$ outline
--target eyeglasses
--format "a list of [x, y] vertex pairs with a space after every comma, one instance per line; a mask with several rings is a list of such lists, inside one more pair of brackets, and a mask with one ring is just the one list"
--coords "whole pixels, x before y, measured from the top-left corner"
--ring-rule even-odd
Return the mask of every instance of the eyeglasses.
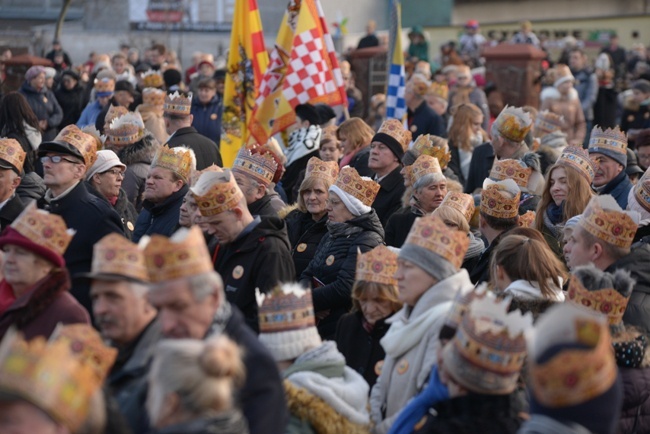
[[119, 169], [111, 169], [101, 173], [102, 174], [111, 174], [117, 177], [124, 177], [124, 171], [123, 171]]
[[46, 163], [51, 162], [55, 164], [61, 163], [63, 161], [70, 162], [68, 163], [75, 164], [81, 164], [81, 162], [67, 159], [63, 157], [58, 155], [53, 155], [55, 156], [44, 156], [40, 158], [41, 163], [45, 164]]

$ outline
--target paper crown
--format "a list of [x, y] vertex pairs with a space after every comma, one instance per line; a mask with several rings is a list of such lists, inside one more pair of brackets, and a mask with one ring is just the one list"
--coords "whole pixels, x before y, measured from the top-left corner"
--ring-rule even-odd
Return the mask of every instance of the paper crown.
[[170, 115], [185, 116], [189, 115], [191, 110], [192, 96], [191, 92], [186, 95], [180, 94], [177, 90], [172, 94], [166, 95], [163, 109], [165, 113]]
[[107, 139], [106, 135], [100, 133], [94, 125], [88, 125], [82, 128], [82, 132], [92, 136], [95, 140], [97, 147], [97, 151], [103, 150], [105, 144]]
[[650, 213], [650, 169], [648, 169], [634, 187], [634, 192], [635, 198], [641, 207]]
[[181, 147], [169, 148], [166, 144], [158, 149], [151, 164], [151, 168], [160, 167], [167, 169], [175, 173], [186, 182], [189, 182], [189, 177], [193, 169], [193, 153], [190, 149]]
[[592, 235], [609, 244], [622, 248], [629, 248], [632, 244], [638, 225], [630, 215], [624, 212], [613, 197], [609, 195], [602, 195], [600, 196], [595, 196], [591, 199], [578, 223], [582, 228]]
[[402, 151], [406, 151], [410, 142], [411, 142], [412, 136], [411, 132], [409, 130], [405, 129], [403, 123], [396, 119], [386, 119], [381, 125], [376, 134], [385, 134], [389, 136], [395, 140], [401, 147]]
[[[0, 390], [16, 395], [34, 404], [72, 432], [77, 432], [87, 417], [92, 397], [101, 386], [107, 372], [99, 370], [99, 364], [89, 363], [88, 359], [75, 352], [67, 339], [52, 339], [48, 342], [40, 336], [28, 342], [23, 339], [18, 332], [12, 329], [7, 332], [0, 346]], [[102, 358], [102, 365], [112, 365], [117, 352], [104, 347], [97, 358]]]
[[448, 86], [442, 83], [434, 82], [432, 82], [429, 88], [428, 93], [436, 96], [442, 98], [440, 99], [448, 100]]
[[305, 175], [305, 179], [310, 178], [317, 178], [325, 180], [329, 185], [334, 184], [339, 173], [339, 165], [334, 161], [325, 162], [316, 157], [311, 157], [307, 164]]
[[589, 142], [589, 153], [600, 153], [607, 154], [608, 152], [627, 156], [627, 137], [625, 132], [621, 131], [619, 127], [609, 128], [603, 131], [599, 126], [595, 126], [592, 130]]
[[474, 200], [472, 196], [468, 194], [457, 192], [453, 192], [449, 191], [439, 206], [444, 206], [452, 208], [460, 212], [466, 219], [469, 223], [471, 220], [475, 210]]
[[105, 131], [109, 129], [110, 125], [113, 120], [118, 118], [129, 113], [127, 107], [110, 105], [105, 117], [105, 121], [104, 123], [105, 127], [104, 129]]
[[529, 114], [525, 112], [520, 108], [510, 106], [506, 106], [501, 112], [495, 121], [496, 127], [501, 136], [513, 142], [522, 142], [532, 127], [532, 120]]
[[428, 155], [437, 158], [441, 167], [446, 168], [451, 159], [451, 152], [449, 149], [448, 143], [446, 139], [437, 136], [426, 134], [422, 134], [416, 139], [411, 150], [417, 158], [421, 155]]
[[452, 339], [461, 323], [463, 318], [468, 310], [471, 302], [476, 298], [484, 298], [488, 292], [488, 288], [486, 282], [472, 289], [467, 291], [464, 287], [460, 288], [456, 294], [445, 319], [443, 329], [440, 334], [441, 339]]
[[508, 313], [509, 299], [499, 301], [489, 292], [482, 297], [477, 297], [472, 300], [451, 343], [443, 351], [444, 366], [448, 373], [462, 386], [477, 393], [492, 394], [508, 394], [515, 390], [520, 371], [526, 358], [526, 347], [525, 332], [532, 328], [533, 320], [531, 313], [522, 314], [518, 309]]
[[361, 177], [355, 169], [346, 165], [340, 172], [335, 184], [339, 188], [344, 192], [349, 194], [357, 199], [367, 206], [372, 206], [373, 203], [380, 188], [380, 185], [369, 178], [365, 177]]
[[149, 278], [144, 258], [144, 254], [137, 244], [131, 242], [123, 236], [114, 232], [104, 237], [93, 246], [93, 257], [91, 271], [91, 275], [98, 277], [104, 276], [109, 277], [114, 276], [133, 281], [143, 282], [147, 282]]
[[534, 211], [529, 210], [524, 214], [519, 216], [519, 220], [518, 223], [520, 227], [530, 228], [532, 226], [536, 216], [536, 212]]
[[22, 148], [20, 144], [17, 140], [10, 138], [0, 138], [0, 159], [8, 163], [15, 168], [16, 172], [20, 173], [23, 169], [24, 162], [26, 157], [26, 152]]
[[528, 182], [533, 169], [525, 165], [522, 161], [514, 159], [503, 159], [501, 160], [495, 159], [493, 166], [488, 177], [494, 181], [501, 181], [507, 179], [512, 179], [521, 188], [527, 188]]
[[126, 146], [137, 142], [143, 138], [145, 134], [145, 128], [143, 120], [139, 112], [129, 112], [128, 113], [113, 120], [106, 132], [111, 144], [117, 146], [117, 147]]
[[154, 87], [148, 87], [143, 90], [142, 94], [143, 104], [150, 106], [154, 106], [159, 107], [164, 105], [166, 93], [162, 90]]
[[192, 172], [190, 185], [195, 185], [202, 174], [208, 172], [223, 172], [222, 168], [214, 164], [213, 164], [202, 170], [195, 170]]
[[67, 228], [66, 224], [62, 217], [37, 208], [34, 201], [24, 209], [24, 210], [14, 221], [10, 226], [22, 235], [34, 243], [54, 252], [58, 255], [63, 256], [71, 241], [75, 233], [75, 230]]
[[196, 225], [189, 228], [182, 228], [178, 230], [169, 238], [161, 235], [152, 235], [148, 240], [140, 243], [144, 245], [144, 256], [150, 282], [156, 283], [208, 273], [214, 271], [212, 261], [201, 229]]
[[[546, 311], [537, 321], [535, 329], [528, 336], [528, 367], [531, 393], [540, 404], [548, 408], [561, 408], [575, 406], [586, 402], [601, 395], [611, 388], [617, 377], [617, 368], [606, 317], [593, 311], [581, 308], [570, 303], [559, 303]], [[556, 349], [556, 353], [549, 356], [549, 350]]]
[[556, 164], [569, 167], [578, 171], [579, 174], [589, 181], [590, 185], [593, 180], [595, 172], [593, 163], [589, 156], [589, 153], [584, 149], [580, 147], [566, 147], [557, 161]]
[[508, 179], [501, 181], [492, 181], [486, 178], [481, 194], [480, 211], [492, 217], [504, 219], [513, 218], [518, 215], [519, 202], [521, 193], [515, 181]]
[[625, 311], [630, 297], [626, 297], [614, 288], [604, 288], [592, 291], [586, 289], [577, 276], [572, 275], [570, 279], [568, 288], [567, 299], [576, 304], [593, 310], [607, 316], [609, 325], [614, 326], [622, 324]]
[[418, 246], [436, 254], [449, 262], [457, 269], [461, 267], [464, 257], [469, 245], [469, 239], [466, 234], [459, 231], [449, 229], [439, 217], [432, 215], [428, 215], [416, 219], [404, 243]]
[[151, 69], [143, 73], [142, 77], [143, 83], [143, 87], [148, 88], [159, 88], [165, 85], [164, 80], [162, 74], [158, 71], [151, 70]]
[[542, 138], [547, 135], [556, 131], [562, 130], [564, 126], [564, 120], [563, 116], [554, 113], [548, 110], [545, 110], [538, 113], [537, 117], [535, 118], [534, 133], [534, 137], [538, 138]]
[[76, 149], [76, 150], [81, 156], [87, 168], [92, 167], [97, 157], [97, 143], [94, 137], [82, 131], [75, 125], [68, 125], [61, 130], [54, 140], [54, 142], [64, 142]]
[[384, 245], [380, 245], [365, 253], [359, 252], [357, 256], [355, 281], [364, 281], [396, 286], [397, 282], [394, 275], [397, 270], [397, 254]]
[[113, 93], [115, 89], [115, 80], [109, 77], [99, 79], [95, 79], [94, 84], [94, 88], [97, 93]]
[[236, 206], [243, 199], [243, 194], [237, 184], [229, 169], [224, 169], [222, 173], [214, 171], [201, 174], [196, 183], [190, 190], [193, 196], [196, 201], [201, 215], [205, 217], [215, 216]]
[[436, 180], [443, 180], [445, 179], [441, 168], [437, 158], [426, 155], [420, 155], [412, 166], [408, 166], [406, 172], [410, 177], [412, 185], [419, 179], [426, 175], [433, 174]]
[[238, 173], [251, 178], [263, 185], [268, 187], [272, 181], [278, 168], [278, 164], [273, 157], [270, 151], [265, 152], [259, 148], [246, 147], [242, 147], [239, 151], [233, 164], [232, 169], [233, 173]]

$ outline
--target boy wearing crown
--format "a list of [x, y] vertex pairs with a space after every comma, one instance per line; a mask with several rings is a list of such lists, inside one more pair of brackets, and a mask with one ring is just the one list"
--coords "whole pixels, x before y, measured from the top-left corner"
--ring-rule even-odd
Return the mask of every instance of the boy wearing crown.
[[621, 208], [626, 209], [628, 202], [628, 195], [633, 186], [626, 172], [627, 160], [627, 139], [626, 134], [617, 127], [603, 131], [599, 126], [593, 128], [589, 142], [588, 152], [595, 166], [595, 172], [592, 184], [593, 188], [601, 195], [612, 195]]

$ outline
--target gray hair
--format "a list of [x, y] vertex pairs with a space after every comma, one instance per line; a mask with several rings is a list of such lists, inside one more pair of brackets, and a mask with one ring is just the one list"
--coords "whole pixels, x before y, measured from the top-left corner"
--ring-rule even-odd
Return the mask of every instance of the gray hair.
[[446, 179], [443, 174], [439, 173], [428, 173], [417, 179], [413, 185], [413, 189], [417, 192], [427, 187], [432, 184], [437, 182], [446, 181]]
[[216, 292], [223, 293], [223, 281], [220, 275], [216, 271], [210, 272], [192, 276], [189, 277], [189, 282], [190, 290], [195, 300], [199, 302], [203, 300], [208, 296]]

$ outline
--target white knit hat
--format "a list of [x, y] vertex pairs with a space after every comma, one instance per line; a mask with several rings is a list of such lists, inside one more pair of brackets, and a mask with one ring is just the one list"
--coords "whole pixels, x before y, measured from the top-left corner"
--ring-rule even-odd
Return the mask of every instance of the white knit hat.
[[90, 180], [96, 173], [102, 173], [107, 171], [115, 167], [120, 167], [126, 170], [126, 165], [123, 164], [118, 157], [113, 151], [109, 150], [101, 150], [97, 152], [97, 158], [95, 162], [86, 175], [86, 180]]

